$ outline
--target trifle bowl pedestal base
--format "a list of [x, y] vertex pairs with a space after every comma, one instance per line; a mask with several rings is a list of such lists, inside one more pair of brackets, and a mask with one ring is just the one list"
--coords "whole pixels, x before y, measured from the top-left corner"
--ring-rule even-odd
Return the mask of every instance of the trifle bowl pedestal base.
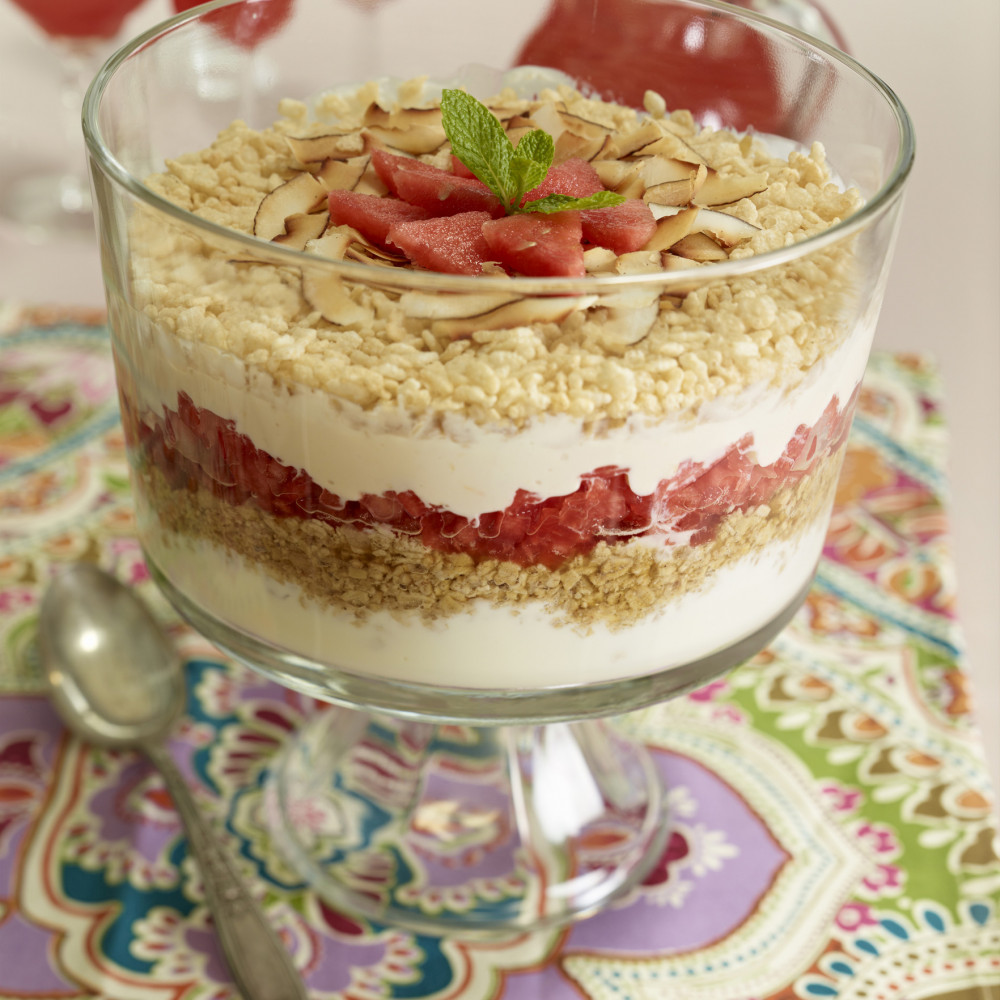
[[348, 914], [428, 933], [500, 933], [557, 926], [594, 915], [641, 883], [661, 859], [667, 840], [666, 791], [647, 751], [618, 728], [611, 714], [641, 709], [699, 687], [756, 653], [784, 628], [804, 600], [810, 580], [778, 614], [751, 635], [700, 660], [651, 675], [600, 685], [518, 691], [436, 688], [347, 673], [296, 658], [212, 616], [169, 580], [147, 553], [152, 576], [179, 613], [204, 636], [239, 661], [294, 690], [327, 702], [284, 747], [264, 778], [266, 823], [278, 848], [297, 876], [332, 906]]
[[288, 860], [308, 884], [336, 908], [382, 923], [433, 933], [526, 930], [561, 924], [595, 913], [642, 881], [662, 855], [667, 831], [663, 790], [647, 752], [601, 720], [533, 726], [473, 727], [416, 722], [335, 707], [316, 716], [290, 742], [268, 775], [265, 800], [270, 827]]

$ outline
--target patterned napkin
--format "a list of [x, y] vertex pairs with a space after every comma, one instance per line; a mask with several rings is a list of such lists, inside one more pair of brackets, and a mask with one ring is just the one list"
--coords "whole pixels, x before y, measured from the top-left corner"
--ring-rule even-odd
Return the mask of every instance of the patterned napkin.
[[[198, 799], [284, 938], [316, 999], [371, 1000], [375, 998], [725, 1000], [809, 998], [995, 1000], [1000, 996], [1000, 863], [993, 798], [962, 672], [944, 497], [945, 432], [935, 366], [923, 357], [875, 354], [868, 369], [821, 569], [806, 605], [772, 645], [752, 661], [690, 695], [621, 719], [621, 727], [647, 744], [667, 783], [671, 820], [666, 852], [644, 884], [610, 910], [568, 929], [479, 940], [414, 934], [338, 913], [300, 883], [276, 856], [262, 818], [262, 780], [272, 757], [317, 706], [231, 663], [175, 619], [149, 580], [136, 539], [106, 331], [98, 315], [0, 309], [0, 601], [0, 1000], [46, 997], [199, 1000], [235, 998], [170, 800], [156, 774], [133, 754], [90, 750], [66, 735], [41, 694], [30, 651], [41, 590], [60, 563], [94, 559], [140, 589], [187, 655], [191, 704], [171, 746]], [[444, 905], [460, 908], [476, 898], [458, 872]], [[484, 850], [503, 850], [503, 828]]]

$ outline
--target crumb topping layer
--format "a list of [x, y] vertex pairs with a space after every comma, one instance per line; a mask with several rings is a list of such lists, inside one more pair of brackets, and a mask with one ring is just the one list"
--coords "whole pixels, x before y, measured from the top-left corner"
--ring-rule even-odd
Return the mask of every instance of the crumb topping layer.
[[[636, 413], [655, 419], [695, 410], [703, 403], [761, 383], [790, 388], [845, 338], [855, 276], [850, 245], [835, 244], [759, 274], [711, 281], [711, 263], [684, 258], [692, 276], [690, 290], [641, 300], [600, 296], [571, 301], [563, 314], [547, 316], [535, 300], [527, 311], [501, 312], [485, 323], [441, 314], [431, 295], [392, 289], [388, 268], [373, 260], [369, 278], [339, 282], [337, 323], [309, 292], [313, 276], [303, 256], [304, 269], [234, 260], [233, 251], [144, 210], [133, 221], [134, 298], [149, 320], [170, 333], [232, 353], [288, 390], [302, 385], [369, 410], [391, 410], [423, 422], [454, 413], [480, 424], [520, 426], [545, 415], [567, 414], [588, 424], [612, 425]], [[676, 137], [719, 178], [766, 178], [764, 189], [721, 207], [726, 214], [756, 227], [751, 237], [725, 251], [733, 260], [804, 240], [856, 212], [861, 198], [834, 183], [820, 145], [779, 158], [760, 140], [697, 127], [686, 112], [664, 115], [652, 98], [647, 113], [587, 99], [564, 87], [528, 100], [505, 91], [492, 103], [514, 118], [566, 113], [605, 127], [620, 153], [637, 129], [653, 127], [663, 137]], [[396, 106], [381, 108], [374, 85], [319, 101], [312, 112], [296, 101], [281, 103], [282, 120], [260, 132], [236, 121], [207, 149], [177, 158], [146, 182], [151, 189], [197, 216], [250, 235], [264, 198], [295, 177], [320, 169], [302, 162], [302, 141], [336, 133], [344, 163], [397, 140], [388, 119], [417, 105], [420, 81], [400, 87]], [[609, 260], [606, 254], [592, 254], [594, 273], [660, 272], [676, 254], [653, 249]], [[451, 156], [446, 143], [409, 155], [438, 166]], [[639, 155], [632, 149], [604, 161], [634, 166]], [[372, 124], [373, 107], [387, 120]]]

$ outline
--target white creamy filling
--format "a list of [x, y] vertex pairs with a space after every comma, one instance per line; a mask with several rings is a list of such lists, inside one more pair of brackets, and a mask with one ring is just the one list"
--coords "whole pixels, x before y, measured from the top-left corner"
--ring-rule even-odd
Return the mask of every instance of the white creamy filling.
[[148, 555], [187, 599], [234, 628], [299, 655], [355, 673], [449, 687], [528, 689], [599, 682], [653, 673], [699, 660], [751, 635], [783, 611], [811, 577], [822, 549], [827, 519], [819, 516], [802, 535], [735, 560], [714, 573], [701, 590], [684, 595], [635, 625], [614, 631], [601, 624], [586, 628], [558, 624], [539, 602], [514, 607], [495, 607], [484, 600], [473, 602], [472, 609], [427, 625], [415, 614], [371, 613], [360, 625], [344, 612], [321, 608], [293, 585], [280, 583], [252, 564], [213, 544], [163, 532], [154, 525], [145, 538]]
[[424, 502], [472, 519], [485, 512], [506, 509], [520, 488], [544, 498], [574, 493], [583, 474], [605, 466], [627, 469], [630, 486], [637, 494], [648, 495], [686, 461], [711, 464], [748, 433], [753, 436], [756, 463], [767, 466], [779, 457], [800, 425], [813, 426], [834, 396], [845, 406], [862, 375], [871, 343], [871, 329], [859, 328], [831, 355], [817, 363], [795, 389], [787, 392], [767, 386], [751, 386], [739, 394], [704, 403], [695, 418], [651, 421], [637, 414], [624, 425], [601, 434], [585, 434], [578, 420], [566, 415], [539, 418], [523, 429], [483, 427], [453, 414], [446, 417], [441, 428], [416, 425], [400, 411], [367, 411], [319, 391], [298, 387], [291, 391], [229, 353], [165, 333], [134, 312], [133, 328], [118, 347], [127, 354], [136, 379], [139, 413], [177, 408], [178, 393], [186, 393], [196, 405], [230, 421], [259, 448], [286, 465], [305, 471], [316, 483], [347, 501], [363, 495], [412, 490]]

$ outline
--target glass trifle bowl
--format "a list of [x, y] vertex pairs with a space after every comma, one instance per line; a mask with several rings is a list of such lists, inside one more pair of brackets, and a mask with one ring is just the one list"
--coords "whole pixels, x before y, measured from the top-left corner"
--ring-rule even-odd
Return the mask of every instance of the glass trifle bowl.
[[[601, 37], [603, 18], [658, 20], [665, 28], [647, 38], [663, 71], [638, 95], [568, 74], [534, 37], [531, 66], [517, 57], [543, 16], [526, 1], [483, 31], [478, 7], [455, 0], [407, 0], [375, 9], [335, 0], [237, 0], [177, 17], [118, 52], [96, 79], [85, 106], [112, 338], [142, 544], [155, 579], [179, 611], [208, 638], [261, 673], [334, 706], [315, 715], [271, 768], [268, 819], [298, 873], [333, 902], [378, 920], [440, 930], [538, 927], [593, 913], [635, 885], [658, 859], [667, 833], [663, 794], [649, 758], [606, 720], [696, 687], [760, 650], [803, 601], [820, 555], [845, 441], [871, 342], [913, 144], [909, 118], [889, 89], [842, 53], [761, 17], [707, 0], [621, 0], [572, 30]], [[548, 215], [483, 185], [440, 101], [458, 89], [478, 98], [511, 145], [538, 129], [551, 137], [551, 168], [534, 177], [527, 199], [617, 192], [616, 205], [578, 203]], [[717, 68], [719, 51], [731, 52], [734, 74], [695, 72], [699, 52]], [[241, 22], [269, 24], [255, 46], [233, 44]]]

